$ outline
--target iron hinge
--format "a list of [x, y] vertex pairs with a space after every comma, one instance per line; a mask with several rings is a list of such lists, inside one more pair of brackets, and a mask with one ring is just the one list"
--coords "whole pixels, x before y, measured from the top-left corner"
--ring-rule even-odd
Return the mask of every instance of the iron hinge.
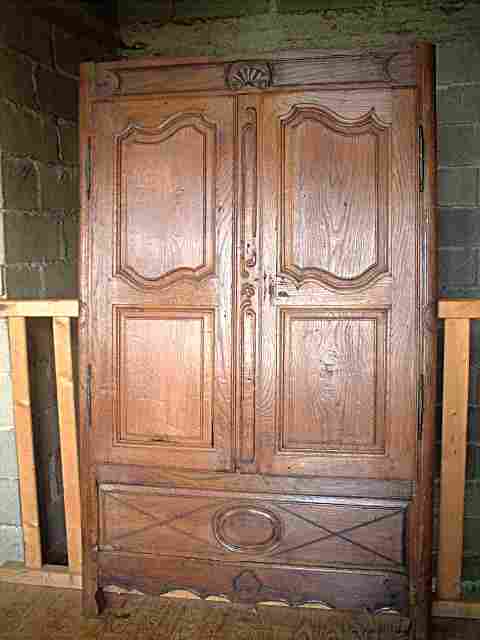
[[90, 200], [92, 184], [92, 147], [91, 138], [88, 138], [86, 150], [84, 171], [85, 177], [85, 183], [87, 200]]
[[419, 157], [419, 191], [422, 192], [424, 191], [425, 177], [425, 146], [423, 126], [421, 124], [418, 129], [418, 135]]
[[92, 423], [92, 393], [91, 386], [92, 372], [92, 368], [90, 364], [87, 366], [86, 379], [86, 425], [87, 431], [90, 431]]
[[423, 434], [424, 407], [424, 376], [422, 373], [419, 378], [417, 393], [417, 409], [418, 413], [417, 418], [417, 438], [419, 441], [422, 440]]

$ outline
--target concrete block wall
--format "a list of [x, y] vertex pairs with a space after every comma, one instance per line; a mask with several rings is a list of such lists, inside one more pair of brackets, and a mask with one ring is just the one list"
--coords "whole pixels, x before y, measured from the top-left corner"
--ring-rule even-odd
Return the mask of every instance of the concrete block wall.
[[[11, 298], [77, 297], [77, 242], [79, 207], [78, 184], [78, 74], [80, 61], [90, 59], [103, 59], [107, 52], [97, 37], [74, 35], [52, 20], [40, 17], [12, 0], [3, 0], [0, 24], [0, 243], [1, 295]], [[42, 524], [50, 528], [55, 544], [62, 529], [62, 484], [59, 476], [60, 456], [54, 387], [54, 366], [48, 327], [39, 321], [29, 323], [30, 366], [35, 444], [42, 453], [38, 480], [49, 509], [42, 509]], [[9, 352], [7, 326], [4, 322], [0, 324], [0, 562], [22, 559], [23, 555], [14, 424], [12, 408]]]
[[[453, 298], [480, 298], [480, 40], [463, 40], [439, 46], [437, 53], [438, 180], [439, 222], [439, 292], [442, 297]], [[464, 581], [470, 582], [480, 579], [480, 345], [480, 321], [472, 323], [471, 360], [469, 399], [469, 418], [464, 550]], [[438, 458], [441, 450], [441, 418], [439, 405]], [[442, 349], [440, 349], [439, 365], [441, 378]], [[443, 341], [443, 331], [440, 332], [440, 347]]]

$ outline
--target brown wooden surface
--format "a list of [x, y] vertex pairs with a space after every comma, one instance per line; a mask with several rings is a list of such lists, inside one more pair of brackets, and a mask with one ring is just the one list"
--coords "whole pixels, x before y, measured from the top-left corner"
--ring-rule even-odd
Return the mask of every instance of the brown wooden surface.
[[[278, 95], [265, 95], [263, 113], [264, 202], [263, 247], [263, 262], [270, 289], [262, 313], [262, 376], [259, 390], [261, 470], [268, 473], [366, 478], [413, 478], [415, 471], [416, 403], [417, 375], [411, 363], [418, 345], [415, 330], [417, 268], [416, 264], [415, 93], [409, 89], [390, 92], [379, 90]], [[366, 243], [358, 237], [358, 229], [348, 221], [357, 218], [361, 210], [363, 238], [368, 236], [372, 254], [359, 250]], [[327, 134], [329, 154], [317, 174], [318, 149], [322, 149]], [[357, 148], [362, 148], [364, 173], [355, 172]], [[307, 136], [297, 133], [308, 123]], [[323, 262], [311, 262], [321, 252]], [[308, 248], [318, 244], [317, 255]], [[293, 179], [292, 171], [303, 172]]]
[[327, 568], [297, 567], [274, 567], [265, 563], [230, 563], [167, 557], [143, 556], [106, 552], [101, 552], [99, 556], [100, 584], [104, 586], [111, 584], [130, 589], [137, 589], [143, 593], [159, 594], [179, 588], [190, 590], [203, 596], [223, 594], [233, 601], [251, 604], [264, 601], [286, 601], [292, 604], [300, 604], [311, 601], [325, 603], [329, 608], [370, 609], [378, 610], [387, 607], [403, 613], [408, 612], [408, 579], [404, 575], [379, 571], [331, 570]]
[[[169, 585], [203, 592], [232, 593], [240, 600], [255, 601], [267, 591], [276, 600], [328, 599], [329, 594], [339, 606], [392, 607], [404, 612], [415, 602], [418, 554], [413, 522], [417, 516], [409, 503], [418, 478], [417, 441], [420, 375], [431, 351], [417, 311], [432, 292], [421, 290], [421, 244], [432, 223], [419, 214], [417, 124], [418, 101], [411, 45], [397, 55], [384, 51], [375, 56], [334, 52], [278, 53], [262, 61], [152, 60], [112, 63], [83, 70], [83, 135], [92, 137], [94, 174], [90, 202], [83, 185], [83, 239], [82, 302], [86, 304], [82, 333], [83, 371], [92, 364], [93, 419], [89, 433], [85, 389], [81, 400], [87, 502], [85, 556], [86, 612], [93, 612], [96, 587], [111, 584], [160, 592]], [[317, 542], [310, 539], [311, 528], [322, 530]], [[100, 483], [100, 522], [96, 483]]]
[[[434, 442], [436, 438], [436, 425], [435, 416], [436, 408], [437, 370], [436, 364], [437, 326], [436, 302], [437, 298], [437, 233], [436, 210], [437, 203], [436, 184], [436, 125], [434, 107], [434, 46], [426, 43], [419, 43], [416, 48], [417, 70], [417, 124], [422, 126], [424, 143], [424, 178], [423, 191], [419, 191], [419, 234], [418, 241], [420, 248], [418, 257], [422, 276], [420, 291], [420, 315], [419, 320], [421, 336], [419, 348], [420, 373], [423, 377], [423, 407], [419, 406], [419, 421], [421, 429], [417, 443], [416, 493], [411, 512], [409, 533], [412, 543], [409, 548], [413, 599], [415, 603], [412, 612], [417, 640], [430, 638], [431, 632], [432, 569], [433, 507], [432, 503]], [[420, 138], [416, 142], [420, 148]]]
[[437, 588], [438, 598], [446, 600], [461, 599], [461, 582], [463, 555], [463, 531], [466, 459], [467, 445], [469, 359], [470, 331], [470, 321], [466, 319], [446, 319], [445, 324], [444, 386], [443, 403], [442, 438], [442, 456], [440, 498], [440, 522]]
[[79, 313], [79, 304], [78, 300], [60, 300], [49, 299], [45, 300], [0, 300], [0, 317], [78, 317]]
[[70, 318], [55, 317], [53, 321], [53, 328], [58, 411], [61, 452], [62, 470], [68, 561], [70, 571], [75, 574], [81, 574], [81, 551], [82, 547], [81, 534], [80, 488], [76, 414], [72, 357], [71, 323]]
[[27, 569], [38, 569], [42, 567], [42, 554], [40, 534], [40, 527], [34, 454], [29, 378], [26, 327], [26, 322], [25, 318], [14, 317], [9, 319], [9, 330], [12, 370], [13, 400], [19, 476], [19, 482], [21, 506], [21, 522], [23, 531], [25, 562]]
[[44, 565], [39, 569], [27, 568], [24, 563], [16, 562], [8, 562], [0, 565], [0, 582], [4, 582], [22, 585], [29, 585], [37, 587], [53, 587], [59, 589], [82, 589], [82, 577], [80, 573], [72, 573], [69, 567], [64, 567], [56, 565]]
[[230, 561], [268, 562], [273, 565], [315, 566], [321, 557], [323, 566], [340, 567], [361, 567], [365, 569], [393, 569], [399, 572], [406, 571], [403, 540], [407, 504], [395, 501], [304, 498], [300, 496], [282, 495], [272, 498], [267, 494], [248, 495], [202, 491], [157, 489], [145, 487], [100, 486], [100, 491], [101, 536], [100, 550], [160, 556], [193, 557]]
[[439, 300], [438, 307], [438, 317], [444, 319], [448, 318], [452, 319], [456, 318], [461, 319], [476, 319], [480, 318], [480, 300], [450, 300]]
[[[384, 48], [370, 54], [364, 51], [353, 50], [309, 51], [280, 51], [276, 53], [263, 55], [261, 65], [266, 63], [270, 66], [271, 84], [262, 88], [271, 90], [286, 89], [299, 86], [340, 85], [359, 83], [374, 83], [385, 86], [415, 86], [415, 62], [414, 47], [408, 45], [401, 49]], [[127, 95], [212, 92], [224, 92], [229, 90], [227, 81], [232, 64], [241, 69], [257, 64], [259, 60], [249, 60], [248, 56], [242, 61], [226, 59], [192, 58], [188, 59], [150, 58], [140, 63], [136, 60], [99, 64], [91, 88], [92, 93], [100, 98], [115, 95]], [[241, 87], [243, 92], [257, 89], [248, 85]]]
[[[87, 171], [89, 156], [94, 156], [94, 138], [91, 125], [91, 106], [89, 102], [89, 88], [91, 75], [94, 71], [94, 64], [81, 65], [79, 122], [80, 128], [79, 150], [80, 154], [80, 189], [81, 205], [79, 249], [79, 284], [80, 302], [79, 331], [79, 396], [80, 458], [80, 484], [82, 508], [81, 512], [82, 522], [82, 576], [83, 580], [82, 603], [84, 613], [89, 616], [96, 615], [98, 610], [96, 598], [98, 580], [95, 550], [98, 532], [98, 513], [95, 471], [91, 454], [90, 431], [90, 411], [88, 405], [88, 391], [87, 384], [90, 359], [90, 315], [87, 303], [89, 296], [91, 278], [90, 269], [90, 252], [91, 234], [90, 201], [91, 189], [88, 184]], [[95, 172], [90, 177], [95, 181]]]

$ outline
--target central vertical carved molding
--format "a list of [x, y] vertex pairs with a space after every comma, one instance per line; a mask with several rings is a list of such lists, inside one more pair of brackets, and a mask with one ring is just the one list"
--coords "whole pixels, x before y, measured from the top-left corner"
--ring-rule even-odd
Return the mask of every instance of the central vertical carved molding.
[[239, 396], [239, 423], [238, 446], [239, 466], [246, 467], [255, 462], [255, 420], [257, 313], [257, 167], [257, 115], [256, 108], [247, 103], [255, 103], [255, 98], [245, 97], [247, 104], [239, 109], [239, 191], [240, 255], [239, 294], [240, 298], [239, 321], [239, 353], [240, 373]]

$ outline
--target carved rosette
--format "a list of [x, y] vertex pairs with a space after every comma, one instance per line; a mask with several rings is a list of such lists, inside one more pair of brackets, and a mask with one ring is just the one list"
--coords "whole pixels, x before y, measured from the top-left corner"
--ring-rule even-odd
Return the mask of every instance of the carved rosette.
[[229, 89], [237, 91], [247, 88], [265, 89], [271, 86], [273, 82], [272, 68], [268, 63], [262, 62], [238, 62], [227, 67], [226, 72], [226, 84]]

